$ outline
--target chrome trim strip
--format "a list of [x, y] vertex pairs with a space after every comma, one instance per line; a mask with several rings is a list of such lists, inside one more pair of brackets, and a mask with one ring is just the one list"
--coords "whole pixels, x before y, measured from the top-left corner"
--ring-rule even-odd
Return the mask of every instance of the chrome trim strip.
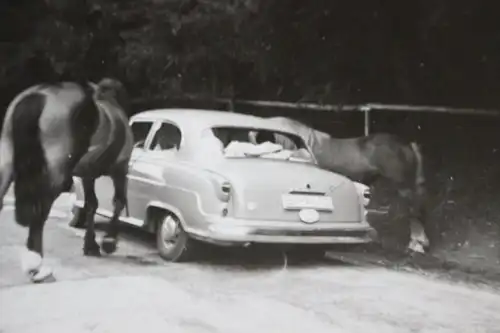
[[[132, 217], [120, 216], [119, 219], [122, 222], [130, 224], [138, 227], [142, 227], [146, 224], [142, 221], [138, 219]], [[112, 212], [106, 210], [101, 208], [96, 209], [96, 214], [109, 218], [113, 217], [112, 216]], [[76, 206], [80, 208], [83, 208], [84, 204], [85, 203], [81, 200], [77, 200], [74, 202], [74, 206]]]

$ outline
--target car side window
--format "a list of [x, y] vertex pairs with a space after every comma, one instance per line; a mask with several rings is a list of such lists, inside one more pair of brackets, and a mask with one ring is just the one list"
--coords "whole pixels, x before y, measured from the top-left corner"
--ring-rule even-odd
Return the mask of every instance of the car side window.
[[180, 145], [181, 139], [182, 137], [180, 129], [176, 126], [172, 124], [168, 123], [162, 123], [158, 130], [156, 132], [153, 138], [150, 149], [154, 151], [163, 151], [178, 150]]
[[137, 122], [133, 122], [131, 125], [131, 129], [133, 133], [134, 141], [134, 147], [137, 148], [144, 148], [145, 142], [153, 124], [153, 122], [139, 121]]

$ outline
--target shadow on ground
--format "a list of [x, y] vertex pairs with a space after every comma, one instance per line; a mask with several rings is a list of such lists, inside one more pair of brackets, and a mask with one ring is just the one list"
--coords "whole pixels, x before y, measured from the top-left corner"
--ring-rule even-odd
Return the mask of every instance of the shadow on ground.
[[[253, 245], [245, 248], [241, 247], [224, 247], [207, 244], [203, 244], [202, 248], [192, 263], [184, 263], [188, 265], [196, 264], [196, 265], [217, 267], [226, 269], [243, 270], [273, 270], [284, 267], [291, 268], [298, 268], [326, 266], [346, 266], [351, 264], [339, 260], [328, 258], [309, 258], [305, 256], [297, 255], [292, 255], [286, 252], [282, 247], [271, 245]], [[130, 255], [120, 256], [118, 252], [106, 258], [108, 260], [141, 266], [167, 265], [168, 263], [162, 260], [156, 252], [154, 235], [148, 233], [132, 226], [122, 224], [120, 237], [141, 245], [146, 248], [151, 250], [147, 255], [141, 256]], [[100, 232], [104, 231], [108, 222], [96, 222], [96, 230]]]
[[[163, 261], [156, 252], [154, 236], [132, 226], [122, 225], [121, 230], [121, 237], [150, 249], [146, 255], [124, 255], [115, 254], [105, 259], [130, 265], [145, 266], [178, 265], [187, 265], [208, 266], [237, 272], [246, 271], [269, 271], [283, 268], [292, 269], [298, 269], [310, 267], [337, 267], [356, 266], [361, 267], [376, 266], [398, 271], [404, 271], [427, 275], [433, 275], [453, 281], [464, 282], [471, 282], [476, 284], [491, 285], [500, 288], [500, 267], [491, 268], [478, 265], [467, 265], [462, 262], [450, 260], [433, 254], [427, 255], [416, 255], [410, 256], [399, 249], [383, 247], [379, 244], [373, 244], [365, 246], [347, 247], [338, 246], [331, 249], [324, 258], [306, 258], [287, 254], [282, 248], [270, 245], [259, 245], [246, 248], [232, 247], [220, 247], [207, 244], [192, 263], [173, 264]], [[104, 228], [107, 222], [100, 222], [96, 224], [96, 229], [101, 232]]]

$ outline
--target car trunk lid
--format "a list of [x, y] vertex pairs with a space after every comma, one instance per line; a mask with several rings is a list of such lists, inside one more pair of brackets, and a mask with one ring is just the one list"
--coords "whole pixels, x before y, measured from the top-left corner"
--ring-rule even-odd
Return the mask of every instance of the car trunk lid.
[[302, 222], [299, 213], [302, 209], [314, 209], [319, 212], [319, 222], [361, 222], [361, 216], [359, 196], [353, 183], [345, 177], [319, 168], [315, 164], [258, 158], [233, 158], [213, 169], [227, 178], [231, 182], [233, 206], [232, 213], [236, 218], [248, 219]]

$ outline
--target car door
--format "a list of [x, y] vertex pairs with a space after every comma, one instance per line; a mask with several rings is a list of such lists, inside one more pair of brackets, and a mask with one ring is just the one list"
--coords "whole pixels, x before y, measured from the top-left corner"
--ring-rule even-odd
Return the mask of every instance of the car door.
[[146, 217], [146, 208], [150, 201], [157, 200], [161, 200], [163, 193], [166, 189], [164, 175], [164, 171], [170, 162], [175, 162], [181, 139], [181, 131], [177, 126], [171, 123], [163, 121], [153, 127], [152, 132], [152, 138], [147, 143], [144, 153], [138, 155], [131, 166], [129, 172], [130, 176], [129, 181], [133, 179], [134, 187], [134, 204], [130, 203], [130, 214], [135, 218], [139, 220], [144, 221]]
[[[151, 120], [138, 120], [136, 121], [131, 121], [130, 125], [134, 136], [134, 146], [129, 164], [129, 170], [136, 158], [145, 152], [145, 145], [155, 122]], [[97, 179], [95, 184], [97, 197], [99, 202], [99, 208], [107, 215], [112, 214], [113, 208], [114, 186], [111, 177], [107, 176], [104, 176]], [[129, 214], [130, 212], [130, 202], [134, 202], [135, 193], [134, 188], [134, 180], [128, 176], [129, 180], [127, 195], [129, 203]], [[126, 209], [122, 211], [122, 216], [127, 216], [127, 211]]]

